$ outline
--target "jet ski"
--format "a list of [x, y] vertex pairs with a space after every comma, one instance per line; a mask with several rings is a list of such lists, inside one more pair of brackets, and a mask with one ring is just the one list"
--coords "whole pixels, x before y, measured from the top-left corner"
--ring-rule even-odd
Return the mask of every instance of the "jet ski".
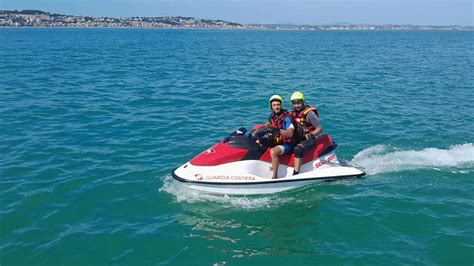
[[246, 128], [241, 128], [231, 133], [229, 137], [202, 152], [184, 164], [172, 171], [172, 177], [188, 186], [189, 188], [215, 194], [241, 195], [264, 194], [275, 193], [296, 188], [323, 181], [331, 181], [344, 178], [365, 176], [365, 172], [361, 167], [352, 165], [338, 159], [334, 151], [338, 145], [326, 134], [319, 136], [314, 148], [305, 152], [302, 165], [299, 174], [293, 176], [294, 158], [293, 153], [283, 155], [278, 157], [280, 162], [277, 179], [272, 179], [272, 170], [270, 148], [263, 144], [256, 143], [256, 139], [262, 139], [268, 132], [262, 127], [247, 134]]

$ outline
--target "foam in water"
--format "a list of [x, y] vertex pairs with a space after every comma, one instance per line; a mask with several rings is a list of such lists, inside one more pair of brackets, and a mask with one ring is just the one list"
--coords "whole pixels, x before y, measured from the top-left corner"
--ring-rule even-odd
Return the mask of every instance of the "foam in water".
[[367, 174], [374, 174], [400, 171], [427, 168], [439, 169], [439, 168], [460, 166], [474, 163], [474, 147], [472, 143], [467, 143], [460, 145], [454, 145], [447, 149], [428, 148], [418, 151], [412, 150], [396, 151], [385, 145], [377, 145], [363, 150], [356, 155], [351, 162], [351, 163], [359, 165], [365, 168]]
[[171, 178], [171, 176], [167, 176], [162, 179], [164, 183], [160, 190], [174, 195], [178, 202], [196, 203], [199, 202], [214, 202], [222, 204], [222, 207], [236, 207], [242, 209], [255, 209], [270, 208], [280, 206], [294, 199], [290, 197], [283, 197], [271, 195], [251, 196], [253, 197], [241, 196], [237, 196], [233, 195], [231, 196], [219, 194], [210, 194], [200, 191], [190, 189]]

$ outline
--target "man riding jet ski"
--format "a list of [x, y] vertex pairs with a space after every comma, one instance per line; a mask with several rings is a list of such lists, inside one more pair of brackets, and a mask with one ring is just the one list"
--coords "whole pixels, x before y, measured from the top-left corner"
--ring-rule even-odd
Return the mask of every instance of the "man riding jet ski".
[[[295, 142], [293, 137], [294, 127], [292, 121], [291, 115], [286, 109], [282, 109], [283, 105], [283, 100], [281, 96], [277, 95], [272, 95], [269, 100], [269, 104], [272, 111], [270, 115], [269, 121], [266, 125], [270, 128], [270, 132], [273, 136], [267, 141], [270, 146], [270, 151], [272, 166], [272, 180], [277, 178], [279, 163], [279, 156], [281, 155], [290, 153], [293, 149]], [[260, 143], [260, 139], [257, 139], [256, 143]]]
[[294, 149], [295, 159], [295, 165], [293, 175], [299, 174], [303, 158], [305, 151], [312, 149], [316, 145], [316, 141], [323, 129], [320, 122], [318, 118], [319, 114], [316, 108], [312, 106], [305, 105], [305, 101], [304, 94], [296, 90], [291, 96], [290, 100], [293, 106], [293, 109], [291, 114], [294, 120], [294, 122], [297, 128], [297, 133], [295, 137], [297, 142], [298, 143]]
[[[342, 178], [362, 176], [366, 174], [360, 167], [356, 167], [339, 160], [334, 152], [337, 145], [327, 133], [316, 138], [304, 138], [314, 140], [314, 145], [306, 146], [300, 150], [298, 157], [294, 154], [288, 152], [284, 145], [288, 144], [293, 145], [293, 141], [286, 140], [282, 141], [276, 138], [288, 138], [290, 132], [289, 125], [284, 130], [283, 123], [287, 115], [277, 108], [276, 104], [274, 109], [272, 103], [282, 103], [282, 99], [273, 95], [269, 101], [272, 108], [272, 116], [266, 125], [255, 128], [249, 135], [244, 127], [235, 131], [222, 141], [204, 151], [183, 165], [172, 171], [172, 177], [193, 189], [214, 193], [229, 194], [261, 194], [274, 193], [299, 187], [325, 180], [332, 180]], [[300, 115], [302, 110], [295, 107], [296, 117]], [[304, 127], [298, 134], [305, 136]]]

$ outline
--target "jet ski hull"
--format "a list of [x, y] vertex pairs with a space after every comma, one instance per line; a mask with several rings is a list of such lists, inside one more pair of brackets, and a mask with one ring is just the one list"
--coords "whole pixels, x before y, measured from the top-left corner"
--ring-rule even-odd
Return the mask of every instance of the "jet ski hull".
[[189, 188], [210, 193], [234, 195], [270, 194], [297, 188], [323, 181], [354, 177], [359, 177], [365, 175], [364, 171], [347, 163], [338, 161], [336, 155], [332, 152], [314, 160], [303, 164], [299, 175], [292, 176], [293, 167], [279, 164], [279, 179], [271, 179], [271, 163], [259, 160], [247, 160], [228, 163], [208, 167], [196, 166], [189, 162], [172, 171], [172, 177], [178, 181], [182, 182]]

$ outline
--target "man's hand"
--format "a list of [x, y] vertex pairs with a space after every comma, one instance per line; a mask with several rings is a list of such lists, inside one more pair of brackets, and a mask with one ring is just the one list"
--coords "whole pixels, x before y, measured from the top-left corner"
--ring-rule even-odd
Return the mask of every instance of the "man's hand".
[[305, 135], [306, 140], [310, 140], [314, 138], [314, 135], [309, 132], [308, 131]]
[[273, 127], [269, 127], [267, 133], [271, 133], [273, 135], [279, 135], [280, 133], [280, 129]]

